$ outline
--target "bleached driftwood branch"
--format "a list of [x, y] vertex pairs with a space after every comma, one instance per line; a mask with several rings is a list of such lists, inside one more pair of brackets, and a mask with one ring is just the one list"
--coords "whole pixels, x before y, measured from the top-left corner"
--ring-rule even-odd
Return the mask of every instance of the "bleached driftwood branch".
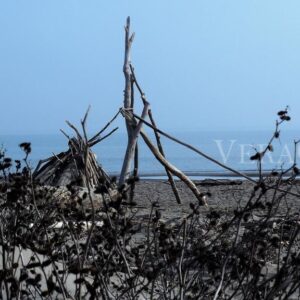
[[[127, 21], [125, 28], [125, 53], [124, 60], [123, 71], [125, 78], [124, 101], [124, 106], [125, 110], [133, 110], [132, 95], [132, 91], [130, 63], [130, 56], [131, 48], [134, 37], [134, 32], [132, 35], [130, 32], [130, 19], [128, 16]], [[127, 147], [124, 159], [122, 168], [119, 179], [119, 185], [121, 185], [125, 182], [128, 177], [132, 159], [134, 155], [134, 152], [137, 140], [137, 135], [135, 134], [133, 124], [129, 121], [131, 120], [125, 119], [128, 138]]]
[[[160, 140], [160, 136], [157, 130], [156, 131], [157, 127], [155, 121], [153, 117], [151, 109], [148, 110], [148, 115], [152, 125], [153, 125], [154, 132], [158, 149], [162, 156], [165, 157], [164, 151]], [[178, 204], [181, 204], [181, 199], [171, 172], [169, 171], [167, 167], [165, 167], [165, 170], [172, 189]], [[131, 64], [130, 67], [132, 75], [132, 81], [136, 86], [140, 94], [142, 100], [144, 104], [147, 102], [145, 94], [142, 90], [136, 78], [133, 66]]]
[[[144, 118], [140, 118], [140, 121], [137, 127], [139, 126], [140, 127], [138, 132], [141, 136], [146, 144], [153, 154], [157, 159], [167, 170], [180, 179], [188, 186], [202, 205], [207, 205], [204, 198], [202, 192], [201, 194], [197, 187], [192, 180], [181, 171], [170, 163], [166, 159], [155, 146], [147, 135], [146, 133], [141, 127], [142, 120], [144, 120]], [[135, 120], [134, 120], [132, 112], [127, 112], [127, 111], [123, 109], [122, 111], [122, 115], [130, 122], [134, 124]], [[148, 111], [149, 103], [145, 101], [146, 105], [145, 103], [144, 112], [147, 108]]]

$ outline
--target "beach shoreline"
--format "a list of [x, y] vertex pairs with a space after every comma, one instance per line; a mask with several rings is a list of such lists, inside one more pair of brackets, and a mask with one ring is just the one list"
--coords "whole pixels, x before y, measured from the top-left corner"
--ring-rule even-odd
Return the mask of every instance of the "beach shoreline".
[[[137, 204], [137, 215], [146, 216], [150, 214], [152, 203], [157, 202], [163, 218], [167, 220], [174, 219], [183, 218], [191, 214], [190, 203], [198, 204], [198, 201], [186, 185], [180, 181], [175, 181], [182, 203], [178, 204], [168, 180], [154, 179], [143, 180], [137, 181], [134, 200]], [[231, 213], [237, 208], [244, 207], [248, 201], [254, 188], [255, 184], [246, 180], [232, 179], [212, 179], [208, 178], [204, 180], [195, 180], [194, 182], [201, 193], [209, 193], [211, 196], [207, 198], [207, 206], [200, 206], [199, 211], [204, 214], [211, 210], [216, 210]], [[288, 209], [293, 213], [299, 212], [300, 206], [300, 201], [294, 196], [290, 195], [286, 195], [286, 201], [282, 201], [280, 206], [278, 212], [284, 214]], [[263, 195], [262, 201], [266, 202], [270, 200], [272, 196], [272, 190]], [[296, 181], [292, 190], [299, 193], [300, 187], [300, 182]]]

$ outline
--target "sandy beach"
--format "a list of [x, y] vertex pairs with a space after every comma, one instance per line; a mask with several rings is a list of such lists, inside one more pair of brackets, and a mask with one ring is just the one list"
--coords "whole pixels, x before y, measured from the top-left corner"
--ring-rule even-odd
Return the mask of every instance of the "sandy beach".
[[[177, 203], [168, 180], [142, 180], [137, 183], [135, 197], [134, 199], [137, 204], [137, 209], [138, 215], [146, 217], [150, 212], [152, 202], [157, 201], [163, 218], [167, 220], [174, 219], [183, 218], [191, 212], [190, 203], [198, 203], [195, 197], [183, 182], [177, 182], [177, 187], [182, 201], [181, 205]], [[205, 193], [210, 193], [211, 195], [207, 200], [208, 207], [201, 206], [199, 211], [204, 213], [213, 209], [229, 213], [238, 207], [243, 207], [247, 202], [254, 188], [255, 184], [248, 181], [240, 180], [236, 180], [220, 179], [216, 180], [212, 179], [207, 179], [195, 182], [200, 192]], [[289, 208], [293, 214], [299, 212], [300, 204], [300, 199], [289, 194], [281, 204], [278, 214], [284, 214]], [[300, 184], [298, 181], [293, 187], [293, 191], [300, 194]], [[271, 190], [264, 197], [264, 201], [270, 200], [273, 195]]]

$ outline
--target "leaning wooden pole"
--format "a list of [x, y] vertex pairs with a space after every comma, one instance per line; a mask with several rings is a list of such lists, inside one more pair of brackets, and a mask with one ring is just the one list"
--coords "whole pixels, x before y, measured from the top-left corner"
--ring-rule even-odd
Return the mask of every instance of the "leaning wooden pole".
[[[153, 117], [151, 109], [148, 110], [148, 115], [150, 119], [152, 125], [153, 125], [157, 146], [162, 156], [165, 157], [164, 151], [160, 140], [160, 136], [157, 130], [156, 124]], [[173, 178], [172, 174], [168, 169], [166, 166], [165, 169], [166, 173], [177, 202], [179, 204], [181, 204], [181, 199], [178, 191], [176, 185], [175, 181]], [[132, 81], [136, 86], [140, 94], [144, 106], [147, 102], [145, 95], [140, 86], [136, 78], [133, 66], [131, 64], [130, 66], [132, 77]]]
[[141, 130], [140, 134], [148, 147], [160, 163], [170, 172], [174, 175], [176, 176], [184, 182], [190, 189], [199, 201], [199, 204], [207, 206], [207, 204], [203, 195], [198, 189], [197, 187], [190, 178], [183, 173], [183, 172], [178, 169], [165, 159], [165, 158], [161, 153], [155, 146], [148, 137], [145, 131]]
[[[133, 202], [134, 197], [135, 193], [136, 182], [136, 178], [138, 178], [139, 160], [139, 153], [138, 148], [138, 144], [137, 142], [135, 146], [134, 157], [134, 161], [133, 174], [132, 174], [134, 179], [130, 186], [130, 191], [129, 196], [130, 202]], [[134, 108], [134, 77], [132, 72], [131, 81], [131, 107]]]
[[[164, 151], [160, 140], [160, 136], [156, 129], [157, 129], [156, 124], [152, 115], [151, 109], [149, 109], [149, 112], [148, 112], [150, 120], [154, 128], [155, 128], [154, 131], [155, 136], [158, 149], [163, 157], [165, 157]], [[172, 189], [175, 196], [176, 200], [178, 204], [181, 204], [181, 199], [174, 180], [172, 174], [166, 166], [165, 169], [165, 170]]]
[[[171, 173], [176, 176], [186, 184], [194, 194], [199, 201], [200, 204], [207, 206], [207, 204], [204, 198], [202, 192], [201, 194], [196, 185], [194, 184], [192, 180], [181, 171], [174, 166], [169, 162], [165, 158], [152, 142], [143, 129], [141, 123], [145, 122], [144, 118], [145, 118], [148, 112], [149, 104], [146, 100], [145, 103], [142, 115], [136, 127], [134, 135], [140, 134], [146, 144], [153, 154], [162, 165]], [[121, 112], [124, 117], [132, 124], [136, 124], [132, 111], [128, 111], [122, 108]]]
[[[130, 173], [131, 162], [136, 152], [136, 161], [138, 158], [136, 148], [138, 137], [140, 135], [154, 155], [165, 168], [168, 175], [177, 200], [180, 204], [180, 198], [173, 179], [172, 174], [176, 176], [184, 182], [191, 190], [198, 199], [200, 204], [207, 205], [202, 195], [194, 183], [181, 171], [167, 161], [164, 155], [158, 134], [158, 130], [154, 122], [154, 118], [151, 118], [154, 126], [153, 128], [156, 135], [156, 138], [159, 149], [155, 147], [142, 128], [149, 111], [149, 105], [135, 78], [133, 69], [130, 63], [130, 52], [134, 35], [130, 33], [130, 20], [128, 17], [125, 29], [125, 54], [123, 70], [125, 78], [124, 105], [120, 110], [125, 119], [127, 129], [128, 139], [127, 147], [119, 180], [119, 186], [122, 186], [126, 181]], [[141, 116], [139, 118], [139, 122], [136, 122], [133, 104], [134, 103], [133, 82], [139, 90], [144, 106]], [[134, 166], [137, 167], [137, 162]]]
[[[132, 35], [130, 32], [130, 19], [128, 16], [127, 21], [125, 28], [125, 53], [124, 60], [123, 71], [125, 78], [124, 101], [124, 110], [133, 110], [132, 103], [132, 88], [131, 79], [130, 58], [131, 48], [134, 37], [134, 32]], [[133, 158], [136, 144], [138, 136], [134, 134], [134, 128], [133, 124], [129, 119], [125, 119], [128, 138], [127, 147], [124, 158], [122, 168], [119, 179], [119, 186], [125, 183], [125, 182], [128, 177], [130, 172], [131, 162]]]

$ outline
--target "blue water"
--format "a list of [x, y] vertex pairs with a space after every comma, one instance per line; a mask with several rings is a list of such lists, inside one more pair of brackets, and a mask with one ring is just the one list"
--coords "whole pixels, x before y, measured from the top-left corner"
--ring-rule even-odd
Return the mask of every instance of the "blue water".
[[[184, 132], [169, 132], [174, 136], [198, 148], [221, 162], [241, 171], [257, 170], [256, 162], [250, 160], [249, 156], [255, 153], [254, 147], [258, 149], [266, 145], [272, 135], [272, 131], [224, 132], [199, 132], [188, 131]], [[22, 142], [32, 142], [32, 152], [30, 156], [30, 163], [34, 168], [39, 160], [61, 152], [67, 150], [67, 139], [61, 134], [55, 135], [29, 135], [25, 136], [9, 135], [0, 135], [0, 146], [6, 149], [7, 156], [17, 159], [21, 159], [25, 156], [18, 145]], [[190, 150], [167, 139], [162, 136], [162, 141], [167, 159], [177, 167], [186, 172], [198, 175], [224, 171], [222, 168], [194, 153]], [[127, 141], [126, 133], [117, 132], [92, 148], [99, 162], [109, 174], [118, 174], [121, 169]], [[263, 161], [263, 169], [267, 170], [289, 166], [293, 163], [294, 157], [294, 139], [300, 139], [300, 132], [282, 130], [280, 138], [273, 141], [274, 152], [267, 155]], [[139, 165], [140, 175], [153, 176], [163, 175], [163, 168], [156, 160], [152, 154], [144, 144], [143, 140], [139, 140], [140, 167]], [[297, 150], [296, 157], [300, 160], [300, 151]], [[153, 139], [155, 143], [153, 135], [149, 134]]]

